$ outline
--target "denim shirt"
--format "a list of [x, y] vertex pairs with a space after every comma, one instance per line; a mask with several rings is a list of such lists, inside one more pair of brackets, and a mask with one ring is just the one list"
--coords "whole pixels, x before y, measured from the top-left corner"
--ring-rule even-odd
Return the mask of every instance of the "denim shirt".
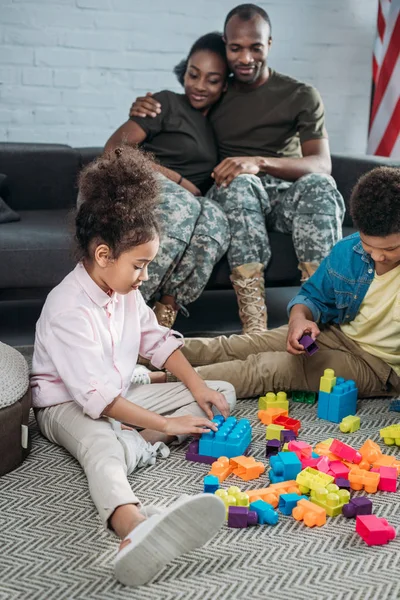
[[302, 304], [308, 307], [312, 313], [314, 320], [323, 324], [330, 323], [342, 324], [352, 321], [355, 317], [374, 277], [375, 265], [373, 260], [363, 249], [359, 233], [355, 233], [338, 242], [333, 248], [328, 256], [324, 259], [316, 272], [304, 283], [299, 292], [290, 302], [288, 306], [288, 314], [295, 304]]

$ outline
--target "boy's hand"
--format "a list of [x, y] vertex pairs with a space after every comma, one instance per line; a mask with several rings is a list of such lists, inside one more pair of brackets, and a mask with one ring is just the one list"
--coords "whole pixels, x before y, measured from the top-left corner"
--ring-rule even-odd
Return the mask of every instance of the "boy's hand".
[[199, 435], [210, 432], [210, 430], [217, 431], [218, 429], [217, 425], [204, 417], [198, 417], [190, 415], [177, 417], [166, 417], [166, 424], [163, 433], [173, 436], [186, 434]]
[[222, 415], [226, 418], [229, 416], [230, 412], [229, 405], [224, 395], [221, 393], [211, 389], [205, 383], [200, 389], [194, 393], [192, 392], [197, 402], [200, 407], [206, 414], [211, 420], [214, 416], [211, 406], [215, 406]]
[[294, 355], [304, 354], [305, 351], [303, 346], [298, 341], [304, 334], [308, 334], [315, 340], [320, 333], [320, 331], [317, 325], [314, 321], [308, 320], [300, 316], [290, 320], [289, 323], [287, 341], [287, 352]]

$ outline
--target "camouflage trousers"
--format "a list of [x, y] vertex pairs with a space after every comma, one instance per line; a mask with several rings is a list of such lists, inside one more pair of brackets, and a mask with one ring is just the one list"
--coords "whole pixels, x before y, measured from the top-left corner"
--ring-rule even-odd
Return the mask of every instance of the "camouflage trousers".
[[337, 188], [334, 180], [331, 176], [320, 174], [310, 174], [300, 177], [296, 182], [289, 182], [267, 175], [259, 177], [254, 175], [238, 175], [227, 188], [217, 188], [215, 184], [206, 195], [220, 204], [228, 218], [231, 234], [231, 243], [228, 253], [228, 259], [231, 269], [242, 264], [253, 262], [261, 262], [267, 267], [271, 257], [271, 249], [267, 231], [273, 231], [291, 234], [295, 250], [299, 263], [314, 263], [319, 264], [330, 251], [333, 246], [342, 236], [342, 224], [345, 212], [344, 200]]
[[147, 302], [157, 295], [172, 295], [180, 306], [184, 306], [194, 301], [200, 296], [210, 277], [214, 266], [226, 252], [230, 243], [229, 223], [221, 207], [211, 199], [193, 196], [190, 192], [160, 174], [161, 188], [161, 201], [159, 212], [162, 231], [159, 252], [149, 268], [149, 280], [142, 284], [141, 292]]

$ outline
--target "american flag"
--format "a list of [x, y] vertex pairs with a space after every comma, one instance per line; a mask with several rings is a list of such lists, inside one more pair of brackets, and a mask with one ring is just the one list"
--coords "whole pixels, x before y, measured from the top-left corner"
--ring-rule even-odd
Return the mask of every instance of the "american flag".
[[373, 54], [373, 80], [367, 153], [387, 157], [400, 158], [400, 0], [378, 0], [377, 34]]

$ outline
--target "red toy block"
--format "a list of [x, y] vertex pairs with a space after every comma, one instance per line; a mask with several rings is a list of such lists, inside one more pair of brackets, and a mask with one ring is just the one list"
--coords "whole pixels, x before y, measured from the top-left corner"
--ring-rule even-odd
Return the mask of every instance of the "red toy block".
[[330, 446], [329, 450], [335, 455], [341, 459], [348, 461], [352, 463], [359, 464], [362, 459], [362, 455], [356, 450], [350, 446], [336, 439], [334, 439]]
[[396, 530], [383, 518], [379, 518], [375, 515], [360, 515], [356, 517], [356, 531], [360, 536], [369, 546], [385, 544], [396, 538]]
[[273, 419], [273, 424], [280, 425], [284, 427], [284, 429], [293, 431], [296, 435], [297, 436], [301, 427], [301, 422], [298, 420], [294, 419], [284, 416], [280, 415], [282, 416], [278, 416]]

